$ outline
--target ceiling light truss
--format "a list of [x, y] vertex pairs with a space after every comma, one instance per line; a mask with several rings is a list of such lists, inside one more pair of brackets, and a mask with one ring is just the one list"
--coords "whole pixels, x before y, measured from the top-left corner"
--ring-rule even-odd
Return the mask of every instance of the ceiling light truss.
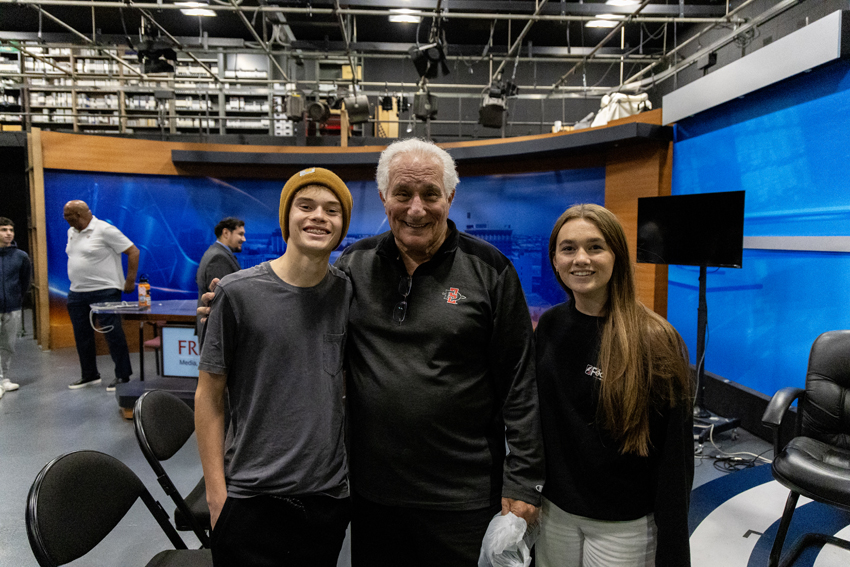
[[[341, 15], [387, 17], [394, 13], [389, 9], [327, 8], [306, 8], [264, 5], [256, 6], [244, 6], [231, 1], [231, 5], [210, 4], [209, 9], [213, 11], [236, 12], [249, 12], [293, 14], [316, 16], [323, 15], [332, 16]], [[550, 14], [462, 12], [452, 12], [442, 16], [452, 19], [501, 20], [568, 22], [585, 22], [598, 19], [598, 14], [585, 15], [579, 14]], [[631, 23], [735, 24], [744, 22], [744, 18], [737, 18], [731, 15], [716, 17], [682, 16], [658, 16], [644, 15], [631, 18]], [[127, 3], [109, 0], [0, 0], [0, 5], [4, 4], [95, 8], [118, 8], [127, 7]], [[183, 7], [172, 4], [149, 2], [132, 2], [131, 7], [152, 10], [179, 10]], [[410, 14], [426, 18], [436, 17], [434, 10], [412, 10]], [[599, 3], [599, 14], [615, 11], [615, 7]], [[620, 12], [624, 18], [631, 12]]]
[[[38, 7], [32, 6], [36, 9], [43, 15], [47, 17], [63, 27], [87, 43], [101, 48], [95, 41], [78, 31], [55, 16], [51, 14], [42, 8], [40, 10]], [[129, 70], [130, 72], [139, 77], [143, 77], [143, 75], [132, 66], [122, 59], [111, 53], [105, 52], [107, 56], [114, 60]]]
[[[625, 80], [624, 84], [614, 89], [609, 89], [610, 93], [622, 90], [638, 91], [652, 84], [656, 84], [676, 75], [680, 71], [694, 63], [701, 57], [708, 53], [711, 53], [733, 41], [740, 34], [766, 22], [794, 6], [799, 4], [801, 0], [782, 0], [757, 16], [736, 27], [711, 44], [698, 50], [690, 56], [672, 65], [667, 69], [646, 79], [638, 80], [666, 60], [677, 53], [688, 44], [698, 40], [702, 36], [716, 27], [712, 25], [707, 27], [667, 53], [665, 58], [657, 60]], [[749, 0], [729, 14], [731, 15], [738, 12], [756, 0]]]
[[345, 46], [345, 55], [351, 70], [353, 92], [356, 96], [357, 92], [357, 69], [351, 49], [351, 43], [349, 37], [349, 33], [348, 26], [351, 22], [345, 22], [341, 13], [340, 12], [339, 0], [334, 0], [334, 9], [336, 18], [342, 34]]
[[[195, 54], [205, 55], [222, 53], [265, 54], [263, 48], [246, 45], [242, 40], [225, 44], [216, 44], [216, 38], [209, 38], [202, 42], [196, 37], [175, 36], [162, 32], [168, 37], [184, 52], [191, 58]], [[571, 47], [568, 54], [568, 48], [534, 47], [534, 55], [519, 55], [520, 63], [536, 62], [557, 64], [578, 62], [584, 59], [591, 48]], [[622, 50], [611, 48], [602, 48], [589, 63], [606, 64], [614, 61], [619, 62], [623, 56], [626, 63], [643, 65], [657, 61], [658, 56], [651, 54], [624, 54]], [[288, 46], [271, 50], [273, 57], [301, 57], [307, 60], [325, 60], [329, 58], [346, 59], [343, 50], [336, 51], [331, 42], [331, 49], [325, 51], [305, 52], [301, 47], [295, 48]], [[358, 53], [360, 59], [390, 59], [405, 60], [409, 59], [408, 50], [411, 44], [381, 44], [379, 51]], [[37, 46], [42, 44], [34, 34], [29, 32], [0, 32], [0, 41], [17, 41], [26, 46], [28, 42], [33, 42], [32, 46]], [[45, 41], [54, 47], [77, 48], [79, 44], [72, 41], [70, 35], [58, 34], [45, 34]], [[108, 36], [100, 34], [98, 47], [117, 49], [129, 47], [123, 35]], [[498, 63], [504, 60], [508, 62], [517, 59], [502, 53], [493, 53], [493, 61]], [[467, 59], [467, 55], [447, 55], [447, 61], [463, 61]], [[250, 79], [256, 82], [279, 82], [275, 79]], [[352, 50], [357, 51], [360, 44], [352, 43]], [[222, 82], [232, 81], [239, 82], [231, 79], [218, 79]]]
[[[289, 77], [274, 57], [269, 46], [258, 34], [251, 23], [249, 22], [244, 13], [244, 9], [234, 0], [230, 0], [231, 6], [236, 9], [238, 15], [244, 25], [266, 53], [270, 61], [278, 70], [285, 81], [289, 81]], [[251, 11], [260, 10], [263, 7], [258, 6], [256, 7], [251, 7]]]
[[[699, 56], [716, 50], [734, 40], [737, 35], [761, 24], [802, 1], [786, 0], [779, 2], [755, 18], [746, 19], [737, 15], [756, 0], [749, 0], [721, 17], [650, 15], [638, 13], [650, 0], [644, 0], [640, 7], [630, 14], [622, 14], [617, 17], [618, 26], [585, 57], [561, 57], [544, 54], [514, 58], [513, 54], [521, 48], [522, 37], [515, 41], [506, 54], [493, 55], [493, 61], [500, 61], [498, 72], [510, 61], [557, 63], [577, 63], [552, 87], [523, 87], [524, 94], [518, 98], [569, 98], [579, 96], [599, 96], [620, 90], [638, 90], [670, 78], [697, 60]], [[290, 81], [275, 57], [310, 58], [328, 57], [329, 52], [311, 53], [300, 46], [277, 50], [262, 40], [245, 16], [244, 11], [257, 12], [286, 21], [284, 14], [333, 15], [344, 36], [344, 55], [348, 60], [355, 83], [357, 76], [353, 52], [358, 52], [360, 45], [352, 41], [346, 21], [351, 25], [355, 16], [388, 16], [391, 10], [342, 8], [336, 0], [333, 8], [301, 8], [265, 5], [247, 7], [230, 0], [230, 5], [212, 4], [209, 8], [216, 11], [235, 12], [286, 81]], [[603, 47], [624, 25], [641, 23], [669, 23], [706, 24], [705, 28], [661, 57], [652, 55], [601, 53]], [[616, 87], [564, 86], [565, 79], [586, 64], [607, 64], [620, 60], [644, 67]], [[433, 10], [412, 10], [413, 14], [425, 17], [446, 17], [451, 19], [522, 20], [526, 25], [525, 32], [537, 21], [584, 22], [599, 18], [585, 13], [595, 5], [582, 4], [584, 14], [542, 14], [541, 9], [548, 0], [540, 0], [534, 14], [502, 13], [469, 13], [453, 12], [436, 16]], [[61, 0], [0, 0], [0, 4], [14, 4], [32, 7], [88, 44], [103, 50], [105, 37], [99, 35], [96, 42], [42, 8], [53, 6], [90, 8], [127, 8], [127, 3], [114, 1]], [[670, 57], [719, 25], [733, 25], [734, 29], [717, 41], [658, 73], [658, 66], [670, 62]], [[223, 79], [217, 76], [191, 52], [211, 52], [178, 41], [147, 13], [148, 19], [179, 45], [180, 49], [207, 71], [212, 82], [243, 84], [268, 85], [281, 81], [266, 79]], [[357, 58], [405, 59], [405, 54], [384, 52], [359, 52]], [[442, 91], [482, 89], [481, 85], [430, 84], [431, 88]], [[180, 9], [179, 5], [148, 3], [129, 4], [144, 13], [147, 8], [159, 10]], [[145, 77], [120, 57], [104, 49], [104, 53], [137, 77]], [[375, 86], [386, 86], [386, 82], [374, 83], [359, 81], [365, 95], [376, 96], [381, 92], [365, 92]], [[298, 43], [288, 25], [283, 24], [289, 44]], [[259, 50], [243, 45], [238, 51], [252, 54]], [[598, 12], [611, 11], [611, 5], [599, 4]], [[19, 44], [23, 53], [38, 60], [37, 53], [25, 53], [25, 44]], [[9, 33], [5, 33], [0, 40], [10, 45]], [[448, 60], [463, 59], [456, 56], [447, 56]], [[459, 97], [479, 95], [455, 93]], [[549, 89], [548, 95], [534, 93]], [[641, 78], [652, 72], [652, 78]], [[75, 75], [59, 67], [65, 74]], [[226, 47], [227, 52], [233, 52], [234, 48]], [[47, 65], [56, 66], [41, 58]], [[26, 72], [20, 76], [34, 75]]]
[[190, 51], [186, 50], [184, 45], [161, 25], [157, 22], [149, 12], [143, 9], [138, 10], [147, 18], [149, 22], [159, 29], [163, 33], [183, 52], [187, 54], [194, 62], [202, 67], [216, 83], [222, 81], [210, 68]]
[[576, 71], [586, 65], [588, 61], [592, 59], [596, 52], [602, 48], [618, 33], [623, 26], [635, 17], [649, 4], [650, 0], [643, 0], [639, 6], [635, 10], [630, 17], [622, 21], [604, 38], [597, 45], [585, 58], [570, 69], [556, 81], [550, 90], [553, 92], [563, 85], [566, 80]]

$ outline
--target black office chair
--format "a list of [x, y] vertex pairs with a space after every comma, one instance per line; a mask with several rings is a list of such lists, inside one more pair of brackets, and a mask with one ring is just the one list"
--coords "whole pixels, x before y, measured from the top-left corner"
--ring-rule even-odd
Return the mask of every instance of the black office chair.
[[205, 483], [203, 476], [184, 500], [160, 462], [170, 459], [188, 440], [194, 432], [194, 413], [183, 401], [169, 392], [158, 390], [145, 392], [136, 402], [133, 415], [135, 432], [139, 445], [146, 459], [154, 471], [160, 484], [165, 492], [175, 503], [174, 521], [179, 531], [193, 530], [204, 547], [209, 547], [210, 514], [206, 499]]
[[[773, 429], [775, 458], [772, 467], [773, 477], [790, 491], [769, 560], [769, 567], [776, 567], [779, 563], [783, 545], [800, 494], [810, 499], [850, 511], [850, 330], [825, 332], [815, 340], [810, 353], [805, 390], [797, 388], [785, 388], [777, 392], [771, 400], [762, 418], [763, 423]], [[829, 543], [850, 550], [850, 542], [829, 535], [808, 533], [797, 540], [782, 563], [782, 567], [791, 566], [806, 546]], [[799, 398], [795, 436], [781, 449], [779, 427], [783, 416], [795, 399]]]
[[147, 567], [207, 567], [213, 565], [210, 550], [189, 550], [169, 521], [167, 514], [130, 469], [114, 457], [94, 451], [78, 451], [60, 456], [49, 463], [39, 472], [29, 492], [26, 510], [26, 526], [31, 547], [41, 567], [55, 567], [66, 564], [83, 556], [100, 543], [121, 520], [140, 497], [176, 549], [159, 552], [147, 563]]

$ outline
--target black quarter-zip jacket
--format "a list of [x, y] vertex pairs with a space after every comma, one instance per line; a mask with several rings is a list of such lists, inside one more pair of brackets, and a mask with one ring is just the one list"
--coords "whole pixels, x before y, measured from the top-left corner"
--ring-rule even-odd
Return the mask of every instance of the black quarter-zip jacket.
[[[361, 240], [348, 248], [335, 264], [349, 275], [355, 291], [350, 313], [347, 357], [352, 487], [361, 496], [384, 505], [451, 510], [470, 510], [491, 506], [505, 496], [539, 506], [544, 474], [543, 452], [534, 364], [533, 332], [527, 306], [515, 268], [496, 248], [484, 241], [460, 232], [450, 220], [447, 238], [431, 260], [419, 266], [412, 276], [404, 320], [399, 323], [392, 313], [403, 299], [400, 280], [409, 278], [391, 232]], [[506, 456], [506, 440], [511, 453]]]

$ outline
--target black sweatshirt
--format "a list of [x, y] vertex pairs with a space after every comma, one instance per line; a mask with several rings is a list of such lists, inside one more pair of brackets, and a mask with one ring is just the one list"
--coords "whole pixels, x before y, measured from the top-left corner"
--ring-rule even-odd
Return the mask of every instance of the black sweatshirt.
[[[413, 274], [404, 321], [398, 324], [392, 316], [407, 287], [407, 274], [391, 232], [359, 241], [347, 249], [335, 264], [350, 276], [354, 289], [348, 332], [348, 394], [351, 443], [351, 480], [354, 491], [367, 499], [386, 505], [449, 510], [477, 510], [498, 503], [503, 496], [539, 506], [544, 467], [534, 368], [533, 333], [526, 303], [517, 274], [509, 260], [490, 244], [458, 231], [450, 220], [447, 239], [431, 260], [419, 266]], [[511, 452], [505, 457], [505, 439]]]
[[650, 421], [651, 454], [647, 457], [620, 454], [619, 445], [596, 421], [600, 379], [597, 364], [603, 319], [582, 314], [570, 302], [553, 307], [541, 317], [537, 329], [537, 369], [541, 417], [546, 455], [546, 483], [543, 496], [568, 513], [598, 520], [613, 521], [635, 520], [652, 512], [658, 529], [657, 566], [690, 566], [688, 522], [689, 500], [693, 477], [693, 447], [691, 411], [683, 404], [651, 413]]

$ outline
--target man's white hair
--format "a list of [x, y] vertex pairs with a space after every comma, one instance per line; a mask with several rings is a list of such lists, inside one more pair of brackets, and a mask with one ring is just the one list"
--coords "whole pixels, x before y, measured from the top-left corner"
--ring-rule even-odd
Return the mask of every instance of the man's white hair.
[[376, 178], [378, 188], [382, 196], [386, 199], [388, 189], [390, 168], [397, 157], [406, 154], [416, 154], [433, 158], [443, 165], [443, 184], [445, 188], [447, 198], [451, 198], [459, 181], [454, 160], [449, 153], [430, 142], [417, 138], [410, 138], [394, 142], [383, 151], [380, 157], [377, 169]]

